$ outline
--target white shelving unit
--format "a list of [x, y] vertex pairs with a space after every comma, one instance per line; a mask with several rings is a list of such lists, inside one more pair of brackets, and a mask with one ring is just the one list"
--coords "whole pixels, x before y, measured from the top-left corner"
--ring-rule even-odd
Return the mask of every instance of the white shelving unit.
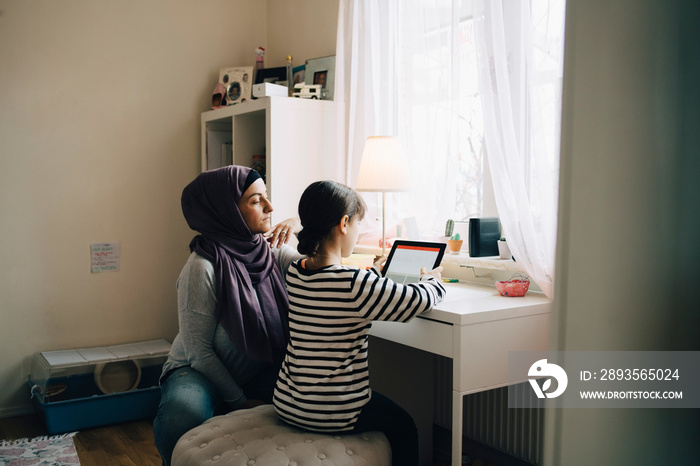
[[267, 97], [235, 105], [201, 113], [201, 160], [202, 172], [229, 164], [251, 166], [253, 155], [265, 155], [266, 165], [266, 182], [269, 196], [274, 207], [273, 223], [297, 215], [298, 201], [304, 189], [313, 181], [332, 178], [334, 171], [332, 152], [334, 148], [334, 102], [282, 97]]

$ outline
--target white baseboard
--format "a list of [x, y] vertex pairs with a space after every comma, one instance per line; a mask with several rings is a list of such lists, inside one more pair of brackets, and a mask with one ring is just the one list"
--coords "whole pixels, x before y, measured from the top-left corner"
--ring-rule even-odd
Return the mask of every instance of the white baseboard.
[[34, 414], [36, 411], [33, 405], [29, 404], [28, 405], [12, 407], [4, 408], [0, 408], [0, 418], [6, 418], [26, 415], [30, 414]]

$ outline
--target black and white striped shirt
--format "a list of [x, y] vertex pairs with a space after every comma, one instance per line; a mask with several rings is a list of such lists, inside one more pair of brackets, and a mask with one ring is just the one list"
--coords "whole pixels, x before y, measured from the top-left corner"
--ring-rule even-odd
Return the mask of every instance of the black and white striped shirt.
[[273, 401], [278, 415], [290, 424], [317, 431], [338, 431], [351, 430], [362, 408], [370, 399], [368, 360], [368, 334], [373, 320], [405, 322], [429, 309], [444, 298], [445, 289], [435, 277], [424, 275], [419, 283], [403, 285], [379, 276], [375, 270], [366, 271], [335, 265], [313, 270], [305, 270], [301, 261], [295, 261], [288, 269], [287, 280], [290, 307], [289, 316], [290, 340], [274, 393]]

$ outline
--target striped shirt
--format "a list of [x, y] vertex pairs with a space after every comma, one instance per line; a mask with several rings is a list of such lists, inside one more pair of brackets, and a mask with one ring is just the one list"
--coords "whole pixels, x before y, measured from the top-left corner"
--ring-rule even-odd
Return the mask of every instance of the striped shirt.
[[423, 275], [419, 283], [403, 285], [379, 276], [375, 270], [366, 271], [335, 265], [313, 270], [305, 270], [300, 260], [290, 264], [287, 275], [287, 284], [290, 306], [289, 316], [290, 340], [274, 393], [273, 401], [278, 415], [287, 422], [309, 430], [332, 432], [351, 430], [363, 407], [370, 399], [368, 360], [368, 334], [373, 320], [404, 322], [429, 309], [444, 298], [445, 290], [439, 280], [429, 275]]

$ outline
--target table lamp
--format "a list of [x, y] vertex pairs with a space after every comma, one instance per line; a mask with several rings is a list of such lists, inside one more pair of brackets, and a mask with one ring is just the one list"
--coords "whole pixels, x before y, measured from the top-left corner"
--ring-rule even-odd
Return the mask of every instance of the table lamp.
[[356, 187], [356, 191], [377, 192], [382, 192], [382, 235], [381, 240], [383, 257], [385, 253], [386, 237], [385, 232], [385, 192], [393, 192], [408, 191], [410, 187], [410, 178], [407, 167], [402, 155], [400, 140], [396, 137], [384, 136], [374, 136], [368, 138], [365, 144], [361, 161]]

